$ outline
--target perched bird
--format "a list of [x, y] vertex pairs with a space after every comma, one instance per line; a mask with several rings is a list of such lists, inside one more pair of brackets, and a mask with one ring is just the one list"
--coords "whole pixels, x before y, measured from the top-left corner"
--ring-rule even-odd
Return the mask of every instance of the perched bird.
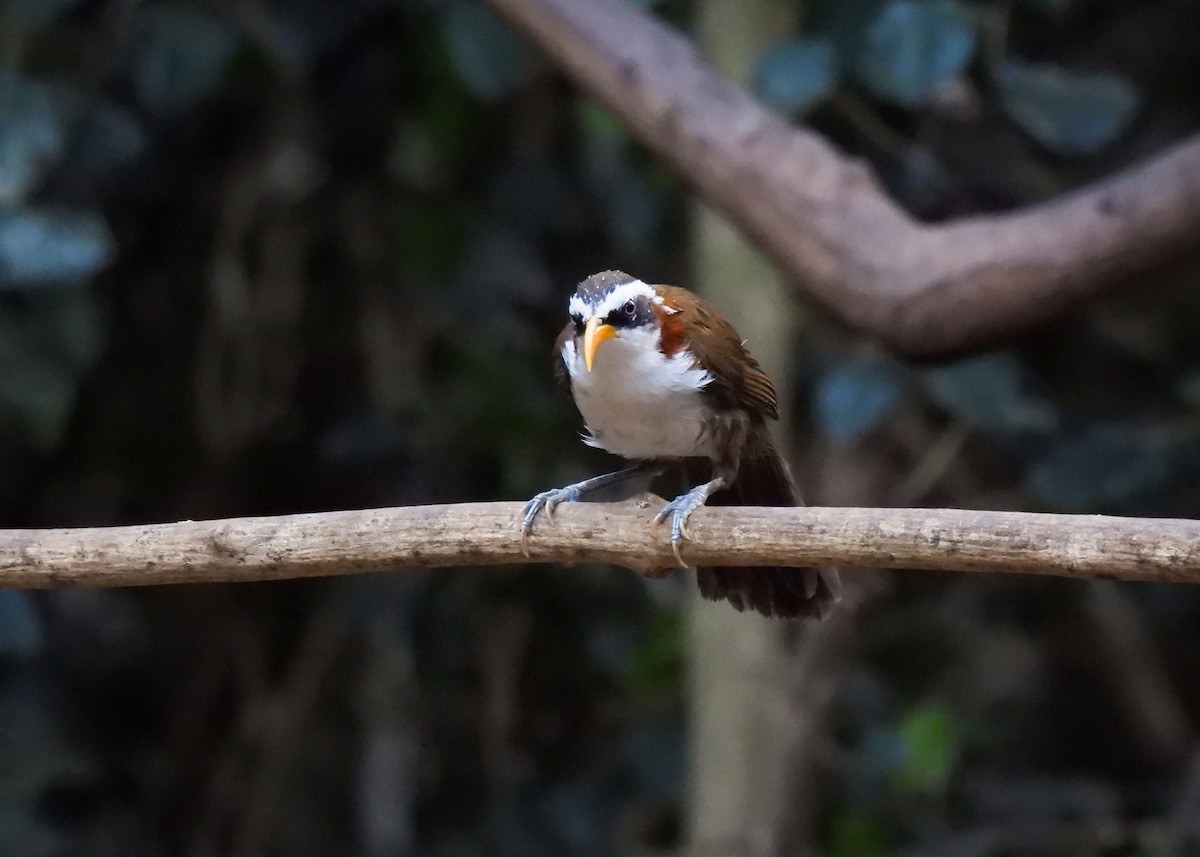
[[[646, 283], [620, 271], [604, 271], [581, 281], [567, 306], [571, 318], [556, 344], [560, 382], [568, 386], [589, 430], [584, 442], [637, 463], [632, 467], [538, 494], [525, 507], [521, 525], [524, 542], [541, 511], [551, 516], [558, 503], [580, 500], [588, 494], [637, 481], [679, 462], [695, 487], [666, 504], [652, 521], [655, 526], [670, 520], [672, 545], [679, 564], [689, 516], [713, 497], [713, 505], [795, 506], [801, 502], [785, 462], [772, 440], [767, 421], [779, 418], [775, 389], [731, 325], [712, 305], [682, 288]], [[710, 600], [727, 600], [739, 611], [749, 607], [769, 617], [826, 617], [839, 592], [838, 573], [833, 569], [711, 567], [696, 570], [700, 592]]]

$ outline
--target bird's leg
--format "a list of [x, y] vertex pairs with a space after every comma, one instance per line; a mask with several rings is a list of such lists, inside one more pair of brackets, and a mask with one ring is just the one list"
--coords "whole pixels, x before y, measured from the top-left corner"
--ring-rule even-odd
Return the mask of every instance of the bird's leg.
[[653, 463], [643, 463], [619, 471], [590, 478], [562, 487], [541, 492], [532, 498], [524, 507], [521, 520], [521, 547], [524, 554], [528, 556], [527, 540], [532, 530], [535, 519], [544, 510], [547, 516], [552, 519], [557, 505], [564, 502], [576, 502], [595, 492], [618, 487], [642, 478], [652, 477], [661, 472], [661, 465]]
[[750, 428], [748, 420], [744, 415], [730, 415], [712, 429], [716, 434], [717, 446], [725, 451], [723, 457], [715, 462], [714, 478], [689, 490], [668, 503], [660, 510], [651, 523], [651, 528], [656, 529], [669, 517], [671, 521], [670, 540], [674, 556], [680, 567], [687, 566], [681, 555], [681, 545], [688, 536], [687, 523], [692, 513], [706, 503], [711, 494], [733, 485], [738, 475], [740, 459]]
[[688, 537], [687, 522], [691, 514], [706, 503], [711, 494], [729, 486], [733, 479], [720, 474], [716, 478], [693, 488], [663, 506], [651, 523], [652, 528], [656, 529], [669, 517], [671, 521], [670, 541], [674, 555], [680, 567], [686, 567], [687, 563], [681, 557], [681, 546], [684, 539]]

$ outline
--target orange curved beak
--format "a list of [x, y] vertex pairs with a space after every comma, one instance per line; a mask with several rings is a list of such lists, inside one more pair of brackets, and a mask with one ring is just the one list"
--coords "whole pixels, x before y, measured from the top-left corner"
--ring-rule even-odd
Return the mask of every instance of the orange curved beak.
[[599, 345], [605, 340], [617, 337], [617, 329], [611, 325], [603, 323], [599, 317], [591, 317], [586, 324], [583, 337], [583, 354], [587, 371], [591, 372], [595, 353]]

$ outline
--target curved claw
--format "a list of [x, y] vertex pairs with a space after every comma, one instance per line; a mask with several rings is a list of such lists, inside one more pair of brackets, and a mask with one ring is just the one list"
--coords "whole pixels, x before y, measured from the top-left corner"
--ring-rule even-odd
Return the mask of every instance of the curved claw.
[[578, 500], [581, 492], [574, 486], [568, 486], [563, 488], [552, 489], [539, 493], [526, 503], [522, 511], [520, 544], [522, 553], [527, 557], [529, 556], [528, 539], [532, 531], [534, 523], [540, 512], [545, 511], [547, 517], [553, 521], [555, 508], [562, 502], [573, 502]]
[[680, 568], [686, 568], [687, 564], [682, 558], [681, 553], [682, 537], [680, 533], [676, 531], [676, 528], [673, 523], [671, 538], [671, 544], [673, 553], [677, 563]]
[[687, 523], [691, 514], [705, 503], [708, 495], [707, 486], [698, 486], [664, 505], [652, 521], [651, 526], [655, 530], [669, 517], [671, 522], [670, 540], [673, 554], [680, 567], [688, 566], [681, 556], [681, 548], [685, 539], [690, 538], [687, 528]]

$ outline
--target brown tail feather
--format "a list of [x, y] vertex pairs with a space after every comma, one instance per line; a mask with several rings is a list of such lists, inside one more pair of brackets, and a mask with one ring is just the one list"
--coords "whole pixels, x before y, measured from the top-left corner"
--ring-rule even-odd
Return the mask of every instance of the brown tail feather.
[[[831, 568], [729, 567], [697, 568], [697, 579], [701, 595], [710, 600], [727, 600], [737, 610], [753, 609], [765, 616], [777, 618], [826, 618], [839, 596], [840, 584], [837, 570]], [[768, 438], [765, 442], [747, 444], [734, 485], [713, 495], [708, 505], [794, 506], [802, 503], [785, 461]]]

